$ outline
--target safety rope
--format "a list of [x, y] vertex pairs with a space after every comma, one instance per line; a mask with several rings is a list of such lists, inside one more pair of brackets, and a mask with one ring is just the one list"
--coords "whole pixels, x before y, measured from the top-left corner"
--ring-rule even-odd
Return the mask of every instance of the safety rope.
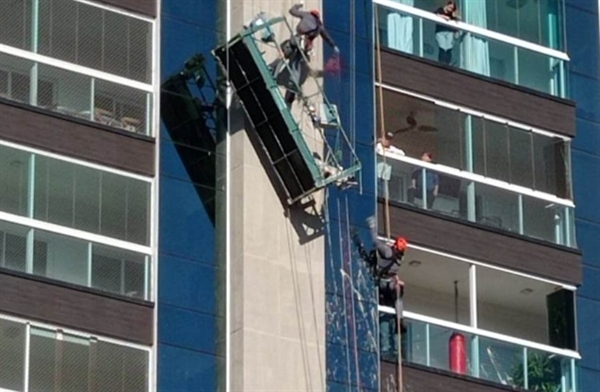
[[[386, 156], [386, 150], [383, 145], [383, 141], [386, 136], [385, 129], [385, 123], [383, 99], [381, 56], [381, 49], [379, 27], [379, 17], [378, 6], [374, 4], [376, 41], [377, 63], [378, 97], [379, 97], [379, 119], [381, 132], [381, 143], [384, 167], [387, 165]], [[397, 386], [399, 392], [403, 392], [402, 352], [401, 316], [397, 309], [396, 314], [396, 319], [398, 343]], [[391, 237], [390, 222], [389, 189], [389, 184], [385, 183], [384, 201], [385, 199], [384, 210], [386, 235], [387, 239]], [[397, 296], [396, 301], [400, 301], [399, 287], [397, 287]]]
[[[375, 26], [376, 41], [377, 63], [378, 92], [379, 110], [379, 118], [382, 150], [383, 154], [383, 162], [384, 166], [387, 165], [386, 154], [386, 150], [383, 146], [383, 141], [386, 136], [385, 127], [385, 123], [383, 101], [382, 74], [381, 63], [381, 50], [379, 28], [379, 17], [378, 6], [375, 5]], [[391, 237], [390, 221], [389, 214], [390, 216], [389, 197], [389, 184], [385, 182], [385, 188], [384, 197], [385, 201], [384, 208], [385, 221], [386, 237], [389, 238]]]
[[349, 211], [348, 194], [345, 193], [346, 232], [344, 236], [347, 242], [345, 260], [348, 260], [348, 266], [350, 279], [351, 299], [352, 297], [351, 305], [352, 327], [353, 335], [351, 341], [354, 342], [354, 356], [358, 391], [362, 391], [362, 387], [360, 373], [358, 346], [358, 341], [359, 341], [356, 330], [357, 328], [354, 295], [355, 294], [354, 287], [354, 277], [352, 265], [352, 243], [350, 229], [350, 222]]

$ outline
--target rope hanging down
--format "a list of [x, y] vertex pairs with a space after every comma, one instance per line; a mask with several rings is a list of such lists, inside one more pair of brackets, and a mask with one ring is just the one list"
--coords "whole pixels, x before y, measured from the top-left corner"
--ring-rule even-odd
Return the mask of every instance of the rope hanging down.
[[[379, 17], [378, 6], [374, 5], [375, 26], [377, 61], [378, 100], [379, 102], [379, 119], [383, 160], [383, 164], [386, 165], [386, 151], [383, 145], [383, 141], [386, 136], [385, 127], [384, 107], [383, 102], [382, 73], [381, 66], [381, 49], [379, 27]], [[398, 392], [403, 392], [402, 352], [401, 315], [397, 309], [396, 316], [398, 343], [397, 385]], [[384, 201], [385, 199], [384, 209], [385, 221], [386, 237], [391, 238], [390, 221], [389, 192], [387, 186], [389, 184], [385, 184]], [[398, 292], [396, 302], [401, 294]]]

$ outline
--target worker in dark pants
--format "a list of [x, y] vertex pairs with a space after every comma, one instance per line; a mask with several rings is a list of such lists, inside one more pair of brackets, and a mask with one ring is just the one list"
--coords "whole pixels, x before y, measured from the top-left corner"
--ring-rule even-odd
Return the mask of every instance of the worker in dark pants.
[[[383, 359], [395, 361], [397, 357], [398, 343], [398, 331], [396, 319], [396, 315], [402, 316], [404, 284], [399, 278], [398, 273], [407, 245], [407, 240], [399, 236], [391, 246], [378, 238], [377, 234], [375, 217], [369, 217], [367, 221], [374, 247], [374, 251], [366, 252], [356, 233], [353, 239], [359, 249], [359, 253], [371, 268], [379, 289], [379, 304], [395, 308], [396, 314], [380, 313], [380, 335], [381, 355]], [[404, 324], [401, 320], [400, 332], [405, 333]]]
[[334, 49], [335, 53], [339, 53], [339, 48], [337, 47], [325, 28], [320, 18], [320, 14], [318, 10], [314, 9], [309, 12], [301, 11], [303, 4], [294, 4], [288, 12], [293, 16], [301, 20], [296, 27], [296, 33], [291, 39], [282, 43], [282, 50], [285, 57], [289, 60], [288, 64], [290, 71], [290, 79], [285, 96], [286, 103], [290, 108], [293, 103], [299, 90], [306, 80], [309, 72], [309, 67], [305, 60], [309, 60], [313, 47], [313, 42], [319, 35]]

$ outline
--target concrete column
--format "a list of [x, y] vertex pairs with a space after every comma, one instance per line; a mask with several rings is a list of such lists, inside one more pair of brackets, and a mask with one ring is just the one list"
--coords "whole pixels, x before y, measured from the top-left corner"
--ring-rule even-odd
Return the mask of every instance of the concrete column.
[[[320, 237], [301, 243], [300, 234], [306, 227], [303, 221], [308, 216], [290, 211], [281, 201], [269, 176], [271, 168], [262, 164], [249, 138], [245, 114], [235, 102], [232, 109], [231, 136], [231, 165], [228, 172], [231, 180], [231, 274], [231, 332], [229, 337], [231, 346], [230, 386], [232, 391], [324, 391], [326, 375], [325, 362], [325, 304], [324, 237]], [[261, 10], [271, 16], [285, 15], [294, 27], [296, 23], [287, 12], [293, 1], [253, 0], [234, 0], [232, 4], [232, 26], [233, 34]], [[321, 150], [307, 117], [302, 121], [307, 132], [307, 138], [317, 152]], [[306, 9], [319, 8], [319, 2], [311, 1], [305, 4]], [[323, 195], [317, 194], [316, 210], [320, 210]], [[316, 51], [320, 53], [324, 43], [318, 38]], [[314, 85], [307, 81], [305, 91], [314, 90]], [[276, 32], [279, 38], [289, 34], [281, 30]], [[294, 113], [299, 113], [299, 103], [294, 103]], [[320, 55], [312, 64], [323, 64]]]

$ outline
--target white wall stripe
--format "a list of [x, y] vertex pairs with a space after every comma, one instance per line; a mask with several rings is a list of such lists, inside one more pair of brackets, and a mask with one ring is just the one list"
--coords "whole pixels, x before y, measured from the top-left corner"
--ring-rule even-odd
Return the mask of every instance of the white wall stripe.
[[87, 0], [73, 0], [75, 1], [84, 4], [116, 13], [141, 20], [151, 23], [153, 23], [154, 19], [150, 17], [139, 14], [134, 13], [120, 8], [106, 4], [103, 4]]
[[[464, 332], [492, 339], [538, 350], [574, 359], [580, 360], [582, 356], [577, 352], [572, 350], [562, 349], [514, 337], [472, 327], [443, 320], [407, 311], [403, 311], [403, 316], [410, 319], [450, 329]], [[379, 311], [384, 313], [395, 314], [395, 308], [379, 305]]]
[[97, 164], [86, 161], [73, 158], [43, 150], [33, 148], [2, 140], [0, 140], [0, 145], [32, 153], [39, 156], [43, 156], [75, 164], [81, 166], [92, 168], [97, 170], [114, 174], [150, 183], [152, 184], [153, 178], [136, 174], [129, 172]]
[[517, 38], [472, 25], [462, 22], [448, 22], [431, 12], [415, 8], [411, 6], [395, 2], [391, 0], [374, 0], [374, 3], [415, 16], [435, 22], [437, 24], [447, 25], [456, 28], [490, 39], [529, 50], [562, 60], [569, 61], [569, 57], [566, 53], [536, 44]]
[[0, 44], [0, 53], [4, 53], [43, 64], [63, 69], [72, 72], [115, 83], [123, 86], [127, 86], [135, 89], [152, 93], [154, 91], [152, 85], [136, 81], [90, 68], [49, 57], [28, 51], [9, 46], [4, 44]]
[[553, 138], [559, 138], [565, 141], [572, 141], [570, 137], [558, 134], [511, 120], [497, 116], [485, 113], [469, 108], [433, 98], [425, 95], [416, 93], [396, 87], [388, 84], [375, 82], [375, 86], [380, 86], [384, 89], [413, 97], [430, 102], [436, 105], [453, 110], [459, 110], [464, 113], [479, 117], [496, 122], [508, 125], [512, 127], [521, 129]]
[[63, 235], [113, 247], [153, 256], [152, 248], [148, 246], [144, 246], [113, 238], [87, 232], [37, 220], [0, 211], [0, 221], [4, 221], [54, 233]]

